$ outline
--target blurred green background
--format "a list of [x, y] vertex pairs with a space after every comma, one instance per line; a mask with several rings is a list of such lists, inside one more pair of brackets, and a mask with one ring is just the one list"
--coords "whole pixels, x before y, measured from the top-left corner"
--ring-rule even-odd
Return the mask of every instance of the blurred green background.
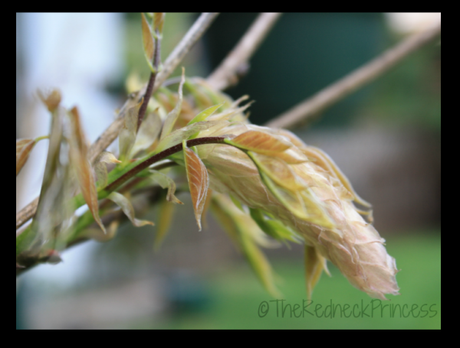
[[[56, 272], [57, 267], [63, 267], [75, 249], [64, 253], [64, 265], [43, 265], [18, 279], [17, 328], [380, 328], [391, 329], [439, 329], [441, 325], [441, 237], [440, 236], [440, 47], [438, 42], [416, 52], [383, 77], [336, 105], [312, 121], [305, 128], [293, 130], [307, 143], [321, 147], [338, 163], [359, 194], [374, 205], [375, 227], [387, 241], [387, 252], [394, 257], [401, 272], [397, 276], [401, 296], [390, 296], [390, 301], [375, 301], [351, 286], [335, 267], [329, 263], [332, 277], [323, 274], [313, 294], [313, 305], [308, 308], [310, 313], [320, 304], [324, 310], [330, 305], [368, 305], [367, 310], [357, 317], [319, 317], [297, 309], [298, 318], [276, 312], [276, 304], [259, 283], [244, 259], [231, 244], [231, 241], [210, 217], [209, 229], [198, 232], [193, 218], [192, 205], [186, 193], [177, 197], [186, 203], [177, 207], [172, 229], [158, 254], [152, 251], [155, 227], [132, 228], [128, 223], [121, 227], [116, 238], [108, 243], [89, 242], [83, 272], [65, 271], [70, 281], [64, 282], [47, 278], [40, 273]], [[284, 14], [252, 59], [249, 72], [238, 85], [226, 91], [235, 98], [248, 93], [257, 102], [251, 106], [251, 122], [262, 124], [371, 59], [404, 37], [390, 29], [386, 14]], [[206, 77], [236, 43], [255, 17], [255, 14], [220, 14], [205, 37], [190, 53], [184, 63], [187, 75]], [[265, 251], [278, 277], [277, 283], [285, 299], [284, 306], [303, 305], [306, 300], [302, 248], [298, 244]], [[121, 105], [125, 97], [125, 79], [134, 72], [142, 82], [149, 77], [141, 46], [140, 14], [123, 14], [125, 71], [106, 81], [105, 90], [118, 97]], [[167, 14], [162, 52], [163, 61], [181, 38], [198, 14]], [[143, 218], [158, 222], [157, 206], [146, 212]], [[370, 317], [372, 306], [388, 305], [382, 314], [379, 306]], [[268, 311], [264, 317], [259, 312], [268, 303]]]

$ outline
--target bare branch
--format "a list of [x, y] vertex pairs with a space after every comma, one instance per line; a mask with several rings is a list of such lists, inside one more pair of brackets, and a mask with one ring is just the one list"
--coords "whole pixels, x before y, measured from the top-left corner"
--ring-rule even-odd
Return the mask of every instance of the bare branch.
[[305, 122], [308, 118], [314, 115], [335, 103], [381, 75], [399, 62], [408, 55], [431, 41], [440, 35], [440, 24], [423, 32], [412, 35], [363, 66], [357, 69], [333, 84], [320, 91], [308, 99], [295, 106], [276, 118], [268, 122], [266, 126], [274, 128], [292, 128], [300, 125]]
[[[164, 82], [179, 64], [194, 45], [209, 27], [213, 20], [217, 17], [218, 13], [202, 13], [166, 60], [162, 70], [158, 74], [155, 81], [153, 92]], [[91, 146], [89, 150], [89, 159], [92, 164], [97, 156], [113, 142], [117, 137], [120, 129], [123, 123], [123, 119], [128, 105], [132, 105], [132, 99], [135, 98], [139, 102], [141, 97], [146, 93], [147, 83], [141, 90], [134, 94], [128, 99], [120, 110], [118, 118], [107, 128]], [[35, 215], [38, 203], [38, 197], [16, 214], [16, 230], [31, 218]]]
[[254, 53], [275, 23], [281, 13], [261, 13], [235, 47], [214, 72], [207, 78], [207, 82], [216, 89], [222, 90], [238, 82], [237, 72], [240, 68], [245, 66], [250, 58]]

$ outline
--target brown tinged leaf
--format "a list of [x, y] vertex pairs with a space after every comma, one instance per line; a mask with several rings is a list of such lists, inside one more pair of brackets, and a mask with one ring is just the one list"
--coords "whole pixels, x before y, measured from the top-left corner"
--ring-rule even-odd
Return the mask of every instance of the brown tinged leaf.
[[160, 34], [161, 35], [163, 31], [163, 27], [164, 23], [165, 13], [159, 12], [161, 13], [154, 13], [153, 16], [153, 24], [154, 30]]
[[271, 134], [256, 130], [249, 130], [229, 140], [226, 140], [226, 142], [245, 150], [250, 150], [257, 153], [265, 154], [269, 155], [275, 153], [282, 152], [288, 149], [293, 145], [276, 137], [271, 135]]
[[209, 185], [209, 178], [207, 170], [205, 166], [201, 160], [191, 149], [187, 148], [186, 142], [184, 139], [183, 146], [184, 158], [188, 182], [194, 209], [196, 221], [201, 232], [201, 217], [206, 201], [207, 193]]
[[155, 68], [153, 66], [153, 59], [155, 48], [155, 43], [150, 26], [147, 21], [144, 14], [143, 13], [141, 14], [142, 20], [142, 30], [143, 46], [145, 58], [151, 71], [156, 74]]
[[35, 139], [21, 139], [16, 141], [16, 175], [18, 175], [22, 168], [28, 160], [29, 154], [35, 145], [38, 141], [49, 137], [47, 136], [43, 136], [45, 137], [39, 137]]
[[104, 232], [106, 232], [99, 215], [98, 199], [95, 181], [88, 157], [88, 149], [81, 125], [78, 109], [75, 107], [70, 110], [71, 126], [72, 128], [70, 134], [71, 141], [70, 152], [69, 150], [71, 165], [74, 170], [75, 170], [79, 184], [80, 189], [87, 205], [95, 220]]

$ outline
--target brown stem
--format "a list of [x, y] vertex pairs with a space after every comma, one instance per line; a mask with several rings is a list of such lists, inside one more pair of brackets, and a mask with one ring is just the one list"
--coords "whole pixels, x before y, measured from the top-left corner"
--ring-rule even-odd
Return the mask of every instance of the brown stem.
[[[202, 13], [183, 38], [168, 57], [161, 71], [157, 74], [152, 93], [156, 91], [175, 69], [194, 45], [201, 37], [219, 13]], [[118, 118], [107, 128], [91, 146], [89, 150], [89, 159], [92, 164], [99, 154], [105, 149], [118, 137], [119, 131], [123, 124], [123, 119], [129, 105], [131, 107], [134, 98], [138, 103], [142, 95], [145, 95], [147, 84], [137, 93], [132, 94], [128, 100], [120, 110]], [[20, 227], [35, 215], [38, 204], [38, 198], [37, 198], [18, 212], [16, 218], [16, 230]]]
[[[182, 142], [165, 150], [157, 154], [152, 156], [133, 168], [113, 182], [106, 187], [103, 192], [108, 193], [115, 191], [118, 188], [124, 183], [131, 178], [154, 163], [155, 163], [169, 156], [182, 150], [183, 148]], [[204, 137], [200, 138], [192, 139], [187, 141], [187, 147], [191, 147], [206, 144], [215, 144], [224, 143], [225, 137]]]

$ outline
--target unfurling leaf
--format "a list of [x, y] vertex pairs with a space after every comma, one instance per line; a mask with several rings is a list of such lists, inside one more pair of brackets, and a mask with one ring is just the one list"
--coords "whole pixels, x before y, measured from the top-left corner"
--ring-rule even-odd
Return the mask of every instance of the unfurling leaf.
[[195, 116], [188, 124], [189, 125], [194, 123], [203, 121], [208, 117], [212, 115], [215, 111], [223, 105], [223, 103], [220, 103], [222, 104], [212, 106], [204, 110]]
[[100, 187], [105, 187], [107, 184], [108, 173], [107, 172], [106, 163], [121, 163], [113, 154], [107, 151], [104, 151], [96, 158], [95, 163], [95, 169], [97, 181], [97, 185]]
[[182, 102], [183, 96], [182, 89], [185, 79], [185, 75], [184, 77], [185, 72], [183, 67], [182, 71], [181, 80], [178, 91], [179, 98], [176, 105], [172, 111], [168, 114], [164, 122], [163, 128], [161, 133], [160, 140], [162, 139], [169, 134], [172, 130], [178, 118], [181, 111], [182, 106]]
[[207, 170], [205, 166], [201, 160], [191, 149], [187, 148], [186, 142], [184, 139], [183, 146], [184, 158], [187, 176], [196, 220], [200, 231], [201, 231], [201, 217], [206, 200], [209, 183], [209, 178]]
[[153, 226], [154, 224], [155, 223], [145, 220], [139, 220], [135, 218], [134, 208], [130, 202], [126, 197], [121, 194], [117, 192], [112, 192], [107, 198], [111, 200], [119, 206], [130, 220], [134, 226], [139, 227], [143, 226], [148, 224]]
[[69, 154], [72, 168], [75, 170], [79, 184], [80, 189], [87, 205], [95, 220], [104, 232], [105, 234], [105, 229], [99, 216], [98, 198], [96, 189], [96, 185], [91, 166], [88, 157], [88, 147], [81, 127], [79, 113], [76, 107], [75, 107], [70, 110], [71, 126], [71, 130], [70, 135], [71, 143]]
[[17, 237], [17, 250], [26, 250], [34, 246], [38, 246], [40, 250], [32, 250], [33, 253], [45, 253], [52, 249], [60, 250], [63, 246], [61, 243], [63, 234], [69, 226], [72, 211], [68, 204], [72, 194], [73, 187], [71, 177], [69, 173], [69, 166], [68, 162], [60, 160], [61, 156], [61, 151], [66, 148], [67, 143], [63, 133], [63, 127], [65, 111], [62, 107], [58, 107], [52, 114], [48, 151], [43, 181], [41, 188], [39, 201], [36, 213], [31, 226], [32, 233], [28, 234], [23, 233]]
[[48, 136], [43, 136], [45, 137], [39, 137], [35, 139], [21, 139], [16, 141], [16, 175], [18, 175], [20, 171], [28, 159], [29, 155], [29, 154], [37, 142], [42, 139], [48, 138]]
[[163, 27], [165, 15], [166, 14], [162, 12], [158, 13], [157, 12], [153, 14], [153, 27], [156, 33], [157, 32], [161, 37], [161, 35], [163, 31]]
[[159, 135], [161, 131], [162, 123], [161, 118], [156, 111], [147, 114], [141, 124], [139, 130], [137, 134], [135, 143], [131, 151], [133, 156], [139, 156], [140, 151], [145, 151], [149, 152], [155, 144]]
[[152, 73], [156, 73], [156, 71], [153, 65], [153, 59], [155, 48], [155, 43], [150, 26], [147, 21], [144, 14], [143, 13], [141, 14], [142, 20], [142, 30], [143, 44], [144, 54], [149, 67], [152, 72]]
[[158, 184], [164, 189], [166, 188], [168, 189], [166, 199], [169, 203], [170, 202], [178, 204], [183, 204], [174, 194], [176, 189], [176, 185], [173, 179], [166, 175], [158, 171], [153, 170], [149, 171], [151, 172], [150, 178]]
[[61, 95], [59, 91], [57, 90], [52, 90], [50, 93], [44, 94], [39, 90], [38, 89], [37, 93], [39, 97], [48, 109], [51, 113], [52, 112], [56, 111], [61, 101]]
[[288, 240], [295, 242], [299, 242], [301, 239], [293, 230], [286, 226], [280, 221], [275, 219], [265, 219], [263, 212], [258, 209], [254, 209], [250, 208], [250, 214], [252, 218], [257, 224], [261, 230], [265, 232], [268, 235], [274, 238], [279, 241]]
[[143, 102], [143, 97], [140, 102], [136, 104], [135, 100], [131, 101], [135, 104], [128, 107], [126, 114], [124, 118], [124, 126], [120, 129], [119, 138], [119, 149], [120, 153], [119, 157], [122, 162], [124, 162], [129, 159], [130, 159], [131, 151], [134, 145], [136, 139], [137, 127], [138, 118], [139, 110]]
[[246, 150], [250, 150], [257, 153], [266, 154], [270, 155], [274, 153], [282, 152], [288, 149], [293, 145], [283, 140], [279, 137], [275, 137], [268, 133], [256, 130], [250, 130], [230, 139], [226, 140], [226, 142], [239, 148]]
[[308, 299], [311, 300], [311, 296], [314, 288], [320, 277], [323, 270], [330, 276], [330, 274], [327, 268], [327, 260], [321, 255], [317, 252], [315, 248], [305, 244], [305, 266], [307, 291]]

